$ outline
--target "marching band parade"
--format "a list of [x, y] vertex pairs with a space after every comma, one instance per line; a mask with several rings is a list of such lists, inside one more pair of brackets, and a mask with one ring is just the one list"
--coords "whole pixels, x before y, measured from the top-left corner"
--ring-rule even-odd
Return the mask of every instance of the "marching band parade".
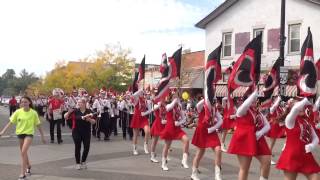
[[[258, 162], [258, 171], [255, 172], [260, 180], [272, 180], [272, 171], [278, 170], [282, 179], [287, 180], [296, 180], [299, 176], [309, 180], [320, 180], [320, 165], [314, 151], [319, 150], [320, 126], [320, 98], [317, 88], [317, 82], [320, 78], [320, 60], [315, 61], [311, 28], [309, 27], [307, 33], [303, 32], [305, 39], [301, 48], [299, 73], [296, 84], [297, 92], [296, 97], [286, 97], [280, 89], [281, 81], [281, 58], [276, 59], [266, 74], [262, 74], [261, 65], [263, 46], [263, 35], [256, 33], [249, 43], [241, 44], [240, 56], [232, 62], [228, 68], [222, 69], [221, 60], [225, 41], [214, 45], [215, 49], [208, 53], [204, 63], [201, 67], [204, 71], [203, 81], [199, 82], [203, 87], [199, 96], [195, 98], [194, 104], [188, 103], [188, 98], [183, 97], [182, 78], [182, 45], [168, 58], [165, 52], [162, 56], [159, 72], [161, 76], [156, 86], [151, 88], [145, 82], [146, 55], [131, 76], [133, 81], [126, 91], [118, 92], [107, 86], [98, 87], [91, 93], [87, 87], [76, 87], [72, 84], [72, 91], [57, 87], [50, 90], [50, 95], [32, 97], [25, 95], [18, 100], [13, 95], [9, 103], [9, 109], [10, 115], [4, 126], [0, 128], [0, 139], [7, 135], [10, 127], [14, 126], [17, 137], [21, 169], [17, 174], [18, 180], [25, 180], [32, 177], [35, 166], [30, 155], [33, 140], [38, 130], [42, 144], [61, 147], [67, 145], [67, 136], [63, 136], [63, 128], [70, 132], [72, 142], [73, 170], [81, 173], [90, 168], [90, 153], [92, 153], [92, 143], [96, 141], [107, 147], [116, 139], [127, 146], [125, 152], [134, 160], [141, 171], [148, 171], [139, 167], [141, 158], [164, 174], [177, 171], [188, 171], [184, 178], [195, 180], [202, 179], [201, 175], [208, 172], [200, 172], [200, 167], [208, 156], [210, 160], [210, 170], [207, 175], [217, 180], [227, 179], [228, 175], [226, 157], [234, 157], [237, 170], [237, 180], [248, 180], [253, 169], [253, 158]], [[227, 74], [226, 92], [223, 97], [217, 95], [218, 82], [223, 78], [223, 74]], [[242, 87], [246, 90], [241, 97], [235, 96], [235, 92]], [[48, 123], [48, 143], [43, 128], [44, 124]], [[178, 164], [169, 157], [173, 155], [172, 149], [175, 149], [174, 155], [178, 157]], [[281, 147], [280, 155], [276, 150], [276, 146]], [[207, 149], [212, 150], [213, 155], [206, 153]], [[47, 122], [42, 122], [43, 117]]]
[[[140, 86], [144, 76], [144, 58], [135, 77], [131, 90], [123, 93], [113, 92], [103, 87], [95, 94], [90, 95], [84, 88], [75, 89], [68, 95], [60, 88], [52, 89], [52, 95], [45, 100], [41, 98], [32, 100], [28, 97], [23, 97], [20, 101], [20, 107], [10, 116], [10, 121], [0, 133], [2, 136], [12, 124], [16, 125], [16, 133], [20, 141], [20, 146], [22, 154], [21, 173], [18, 180], [22, 180], [31, 175], [31, 166], [27, 153], [31, 143], [34, 132], [34, 126], [38, 128], [45, 143], [38, 115], [44, 115], [50, 124], [50, 143], [55, 143], [55, 125], [57, 129], [56, 134], [58, 144], [62, 144], [61, 126], [67, 125], [71, 129], [75, 148], [75, 155], [76, 169], [87, 169], [86, 160], [89, 155], [91, 135], [98, 140], [112, 141], [112, 133], [117, 136], [117, 126], [121, 126], [123, 139], [129, 138], [132, 142], [132, 156], [141, 153], [137, 147], [138, 137], [143, 131], [144, 141], [144, 154], [150, 154], [151, 163], [159, 164], [159, 170], [169, 171], [171, 164], [168, 157], [172, 140], [180, 140], [182, 144], [181, 164], [182, 168], [190, 169], [190, 179], [199, 180], [199, 165], [208, 147], [215, 153], [213, 164], [215, 180], [222, 180], [224, 176], [224, 161], [223, 156], [237, 155], [239, 167], [238, 180], [248, 179], [252, 158], [255, 157], [260, 162], [260, 180], [269, 179], [270, 168], [272, 164], [278, 169], [283, 171], [285, 180], [296, 179], [298, 174], [302, 174], [309, 180], [319, 179], [320, 165], [316, 162], [312, 153], [319, 143], [320, 128], [319, 117], [320, 97], [316, 98], [316, 84], [317, 72], [313, 60], [312, 37], [310, 29], [308, 35], [302, 48], [300, 74], [297, 84], [300, 93], [297, 97], [285, 100], [280, 96], [272, 96], [273, 92], [279, 81], [279, 64], [277, 60], [268, 75], [261, 90], [258, 83], [260, 76], [261, 36], [258, 36], [249, 43], [237, 61], [233, 64], [228, 83], [228, 96], [218, 99], [215, 94], [215, 85], [221, 77], [221, 66], [220, 62], [221, 44], [210, 54], [205, 64], [205, 75], [203, 96], [196, 105], [197, 125], [194, 131], [193, 137], [188, 137], [183, 129], [187, 122], [186, 108], [182, 106], [181, 89], [177, 87], [171, 88], [169, 82], [173, 79], [180, 79], [181, 47], [168, 59], [164, 53], [162, 60], [161, 69], [162, 76], [155, 91], [151, 91]], [[273, 148], [278, 138], [286, 138], [280, 157], [277, 162], [272, 161]], [[247, 91], [242, 98], [236, 99], [232, 94], [234, 90], [242, 86], [247, 87]], [[230, 130], [234, 130], [229, 145], [225, 144], [226, 132]], [[196, 148], [195, 157], [190, 157], [190, 141]], [[164, 142], [162, 152], [155, 152], [160, 140]], [[33, 104], [38, 113], [31, 109]], [[81, 144], [83, 144], [83, 151], [81, 155]], [[270, 144], [266, 143], [269, 138]], [[153, 116], [155, 120], [151, 122]], [[193, 159], [192, 163], [187, 163]]]

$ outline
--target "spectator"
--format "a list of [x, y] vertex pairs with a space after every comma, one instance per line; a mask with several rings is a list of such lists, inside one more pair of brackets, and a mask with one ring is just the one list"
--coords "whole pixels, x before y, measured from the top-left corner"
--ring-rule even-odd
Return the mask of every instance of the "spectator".
[[[78, 100], [78, 108], [74, 109], [70, 108], [66, 114], [64, 115], [66, 119], [72, 121], [72, 135], [75, 146], [75, 150], [76, 168], [78, 170], [87, 168], [86, 164], [86, 160], [89, 152], [90, 147], [91, 133], [91, 124], [95, 123], [92, 112], [90, 109], [86, 108], [86, 98], [82, 98]], [[81, 157], [81, 144], [83, 143], [84, 149]]]
[[21, 108], [19, 109], [15, 112], [13, 114], [10, 118], [10, 120], [4, 128], [0, 133], [1, 137], [11, 125], [14, 124], [16, 125], [16, 134], [20, 142], [20, 151], [22, 160], [21, 165], [21, 172], [19, 178], [19, 180], [24, 180], [26, 179], [26, 175], [31, 175], [31, 165], [29, 161], [28, 155], [28, 151], [33, 139], [34, 131], [35, 127], [37, 127], [40, 133], [42, 142], [45, 143], [44, 134], [41, 128], [40, 121], [38, 115], [36, 111], [32, 109], [32, 102], [30, 98], [28, 97], [24, 97], [20, 100]]
[[12, 96], [12, 97], [9, 102], [9, 106], [10, 116], [16, 111], [17, 107], [17, 99], [16, 101], [15, 96]]

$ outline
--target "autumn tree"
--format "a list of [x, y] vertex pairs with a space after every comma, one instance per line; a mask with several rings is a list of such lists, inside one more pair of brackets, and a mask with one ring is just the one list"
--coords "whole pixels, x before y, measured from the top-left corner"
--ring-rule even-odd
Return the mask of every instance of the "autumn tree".
[[54, 69], [46, 75], [44, 79], [40, 80], [36, 83], [32, 84], [28, 89], [30, 93], [36, 90], [40, 93], [49, 94], [53, 88], [59, 87], [65, 90], [65, 92], [71, 92], [74, 87], [84, 87], [87, 91], [92, 93], [96, 90], [101, 89], [104, 85], [107, 89], [111, 89], [119, 91], [125, 91], [132, 80], [131, 76], [133, 72], [134, 62], [133, 58], [129, 58], [130, 50], [124, 49], [118, 44], [113, 46], [107, 45], [105, 49], [100, 51], [97, 51], [95, 55], [89, 58], [84, 58], [77, 61], [70, 61], [67, 65], [66, 61], [60, 61], [56, 64]]

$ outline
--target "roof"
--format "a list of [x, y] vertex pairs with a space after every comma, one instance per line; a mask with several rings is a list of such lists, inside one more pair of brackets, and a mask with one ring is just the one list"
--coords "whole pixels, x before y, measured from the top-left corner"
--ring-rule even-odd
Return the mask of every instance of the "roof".
[[196, 24], [195, 26], [199, 28], [205, 29], [206, 25], [216, 18], [220, 15], [226, 10], [240, 0], [227, 0], [218, 7], [214, 10], [208, 15]]
[[[225, 11], [233, 5], [239, 1], [240, 0], [225, 0], [225, 2], [223, 3], [215, 9], [208, 15], [197, 23], [195, 26], [202, 29], [205, 29], [207, 24], [208, 24], [219, 16]], [[305, 0], [319, 5], [320, 5], [320, 0]]]
[[203, 50], [201, 51], [199, 51], [187, 53], [182, 55], [182, 65], [181, 65], [183, 69], [188, 70], [197, 67], [203, 67], [204, 65], [204, 61], [205, 59], [204, 54], [205, 56], [205, 51]]

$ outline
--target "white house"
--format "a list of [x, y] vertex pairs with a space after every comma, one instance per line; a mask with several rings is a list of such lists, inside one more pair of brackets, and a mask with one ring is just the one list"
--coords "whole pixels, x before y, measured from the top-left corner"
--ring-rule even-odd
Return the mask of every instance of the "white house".
[[[263, 51], [261, 65], [261, 70], [269, 70], [279, 55], [279, 42], [280, 26], [281, 4], [281, 0], [227, 0], [196, 24], [196, 27], [204, 29], [206, 34], [206, 47], [205, 52], [206, 56], [219, 45], [222, 40], [223, 44], [222, 55], [221, 61], [222, 67], [226, 68], [239, 57], [247, 43], [255, 37], [258, 33], [263, 33]], [[287, 38], [285, 48], [285, 65], [292, 69], [298, 69], [300, 62], [300, 50], [304, 40], [307, 35], [307, 30], [309, 26], [313, 35], [313, 40], [315, 60], [320, 59], [320, 0], [286, 0], [286, 30], [285, 35]]]
[[[279, 55], [279, 41], [281, 4], [281, 0], [227, 0], [207, 16], [196, 24], [196, 27], [204, 29], [206, 33], [206, 49], [205, 54], [208, 55], [212, 50], [216, 48], [221, 41], [223, 42], [222, 59], [222, 66], [226, 67], [234, 60], [238, 58], [246, 44], [251, 40], [259, 33], [263, 33], [263, 44], [262, 69], [270, 68]], [[307, 29], [310, 25], [313, 36], [315, 59], [320, 58], [320, 0], [286, 0], [286, 37], [287, 37], [285, 49], [285, 66], [298, 67], [300, 60], [300, 50], [307, 33]]]

